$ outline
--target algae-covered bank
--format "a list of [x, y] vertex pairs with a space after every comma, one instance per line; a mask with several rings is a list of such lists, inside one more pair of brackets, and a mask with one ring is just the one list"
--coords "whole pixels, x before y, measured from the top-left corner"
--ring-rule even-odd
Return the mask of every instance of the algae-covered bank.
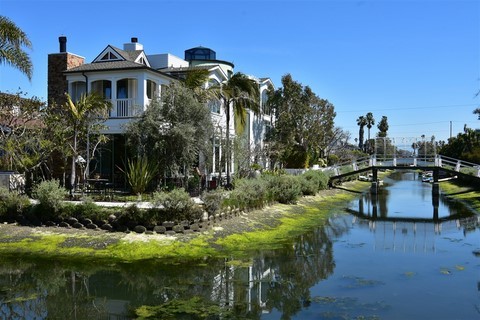
[[[157, 234], [115, 233], [102, 231], [82, 230], [47, 227], [24, 227], [8, 224], [0, 225], [0, 254], [38, 258], [83, 261], [91, 261], [126, 262], [151, 259], [163, 260], [167, 263], [176, 263], [187, 260], [202, 262], [205, 258], [229, 256], [234, 253], [237, 257], [260, 248], [267, 249], [284, 245], [297, 235], [322, 224], [330, 214], [341, 211], [345, 204], [355, 196], [354, 192], [338, 189], [324, 190], [315, 196], [301, 198], [296, 205], [275, 204], [260, 210], [245, 212], [235, 217], [215, 223], [211, 228], [200, 233], [170, 236]], [[350, 191], [358, 191], [366, 188], [368, 183], [352, 182], [346, 185]]]
[[456, 180], [450, 180], [452, 181], [441, 182], [440, 186], [442, 193], [446, 195], [448, 198], [463, 202], [464, 203], [475, 211], [480, 213], [480, 186], [478, 185], [474, 186], [474, 185], [463, 184], [455, 181]]

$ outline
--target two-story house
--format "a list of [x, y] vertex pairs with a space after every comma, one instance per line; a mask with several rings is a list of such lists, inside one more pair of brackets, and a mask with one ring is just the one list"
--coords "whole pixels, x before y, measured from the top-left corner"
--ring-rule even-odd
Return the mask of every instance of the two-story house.
[[[85, 58], [66, 51], [66, 37], [59, 37], [60, 52], [48, 55], [48, 101], [62, 104], [65, 100], [64, 92], [68, 92], [74, 101], [83, 93], [94, 92], [101, 94], [113, 104], [108, 119], [105, 124], [107, 128], [104, 133], [109, 135], [109, 141], [95, 157], [86, 154], [84, 158], [95, 158], [96, 165], [91, 168], [120, 187], [126, 186], [125, 178], [119, 168], [123, 168], [129, 153], [125, 146], [124, 125], [142, 114], [154, 98], [161, 96], [162, 87], [181, 78], [191, 68], [202, 68], [208, 70], [209, 76], [205, 88], [211, 85], [227, 81], [234, 71], [233, 63], [216, 59], [216, 52], [208, 48], [200, 47], [185, 50], [185, 60], [168, 53], [147, 55], [137, 38], [131, 38], [131, 42], [124, 44], [122, 49], [108, 44], [90, 63], [85, 63]], [[219, 101], [209, 101], [213, 125], [216, 129], [213, 139], [213, 158], [208, 167], [200, 158], [200, 170], [207, 176], [207, 180], [224, 175], [225, 159], [221, 143], [226, 131], [225, 110]], [[266, 125], [271, 122], [270, 115], [258, 117], [249, 113], [246, 133], [250, 145], [257, 149], [262, 149]], [[266, 90], [273, 85], [269, 78], [256, 79], [259, 85], [262, 101], [266, 99]], [[232, 137], [236, 134], [232, 120], [229, 130]], [[261, 161], [252, 157], [251, 161]]]

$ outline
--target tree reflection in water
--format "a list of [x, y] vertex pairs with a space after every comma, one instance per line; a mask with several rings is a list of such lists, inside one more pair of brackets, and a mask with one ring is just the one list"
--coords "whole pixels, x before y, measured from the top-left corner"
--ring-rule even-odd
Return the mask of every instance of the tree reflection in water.
[[232, 311], [238, 317], [245, 317], [249, 319], [259, 319], [263, 313], [277, 309], [286, 320], [311, 302], [309, 288], [331, 274], [334, 268], [331, 237], [345, 232], [346, 225], [332, 225], [327, 222], [326, 226], [306, 233], [289, 243], [285, 243], [281, 249], [252, 253], [250, 258], [239, 261], [233, 256], [225, 259], [212, 259], [173, 265], [160, 263], [156, 261], [145, 261], [138, 263], [109, 265], [89, 264], [74, 265], [51, 261], [31, 261], [15, 258], [4, 258], [0, 270], [0, 318], [5, 319], [20, 318], [77, 319], [119, 317], [127, 316], [129, 310], [144, 305], [160, 305], [176, 299], [187, 300], [193, 297], [200, 297], [205, 301]]

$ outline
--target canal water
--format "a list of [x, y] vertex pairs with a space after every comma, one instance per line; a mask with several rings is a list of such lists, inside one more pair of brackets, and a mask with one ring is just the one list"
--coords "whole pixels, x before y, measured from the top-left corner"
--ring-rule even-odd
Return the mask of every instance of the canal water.
[[[202, 314], [208, 319], [480, 319], [480, 218], [458, 203], [432, 198], [432, 185], [422, 182], [417, 172], [397, 172], [385, 179], [380, 195], [373, 197], [368, 193], [361, 194], [341, 211], [333, 213], [327, 223], [308, 232], [275, 250], [252, 252], [248, 258], [230, 258], [172, 265], [159, 264], [154, 261], [128, 264], [100, 265], [94, 263], [82, 265], [61, 263], [54, 261], [32, 261], [8, 258], [0, 259], [0, 319], [129, 319], [132, 310], [143, 305], [162, 307], [160, 314], [169, 319], [202, 319]], [[175, 310], [190, 311], [189, 315], [177, 316]]]

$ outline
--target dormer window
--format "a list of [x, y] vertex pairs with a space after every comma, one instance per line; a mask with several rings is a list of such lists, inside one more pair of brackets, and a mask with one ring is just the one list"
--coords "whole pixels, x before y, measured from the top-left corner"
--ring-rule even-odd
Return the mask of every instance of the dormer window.
[[111, 52], [107, 52], [100, 60], [102, 61], [119, 60], [119, 56], [118, 58], [116, 55]]

